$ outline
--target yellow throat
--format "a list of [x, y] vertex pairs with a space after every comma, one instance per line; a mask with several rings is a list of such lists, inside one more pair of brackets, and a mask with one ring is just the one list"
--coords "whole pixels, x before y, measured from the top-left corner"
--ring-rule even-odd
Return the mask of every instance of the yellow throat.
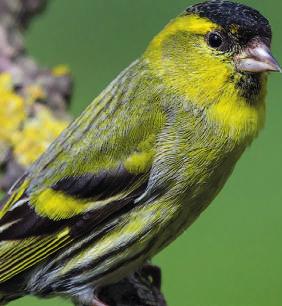
[[237, 142], [243, 142], [255, 138], [264, 124], [265, 114], [266, 76], [261, 75], [261, 88], [259, 94], [253, 99], [247, 97], [242, 94], [241, 90], [237, 85], [244, 76], [237, 72], [232, 60], [227, 57], [225, 61], [213, 50], [208, 49], [205, 39], [205, 35], [209, 32], [220, 28], [220, 26], [205, 18], [201, 18], [196, 15], [181, 16], [173, 20], [153, 39], [144, 55], [153, 73], [161, 79], [169, 91], [185, 97], [193, 106], [205, 109], [207, 117], [211, 122], [219, 127], [223, 133], [227, 135]]

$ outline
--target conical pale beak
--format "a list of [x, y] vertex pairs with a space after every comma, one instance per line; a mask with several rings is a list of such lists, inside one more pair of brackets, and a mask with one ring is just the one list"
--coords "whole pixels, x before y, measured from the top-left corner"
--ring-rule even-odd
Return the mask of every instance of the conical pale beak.
[[249, 47], [248, 47], [240, 54], [236, 56], [235, 61], [236, 66], [239, 71], [246, 72], [267, 72], [271, 71], [278, 72], [282, 72], [281, 68], [278, 63], [273, 56], [268, 46], [261, 42]]

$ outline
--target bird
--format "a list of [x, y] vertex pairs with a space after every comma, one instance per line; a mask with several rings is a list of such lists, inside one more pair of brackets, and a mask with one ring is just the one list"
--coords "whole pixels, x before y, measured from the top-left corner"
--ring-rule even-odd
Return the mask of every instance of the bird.
[[2, 201], [0, 209], [0, 304], [4, 305], [14, 299], [27, 295], [40, 297], [59, 296], [68, 297], [78, 305], [103, 305], [97, 293], [103, 286], [117, 282], [136, 270], [173, 241], [193, 223], [215, 198], [231, 175], [236, 163], [264, 127], [267, 89], [267, 79], [269, 72], [281, 72], [281, 68], [271, 52], [272, 30], [269, 22], [259, 11], [245, 5], [229, 1], [213, 0], [190, 6], [182, 13], [170, 21], [150, 42], [142, 55], [116, 77], [94, 100], [78, 118], [74, 120], [12, 187]]

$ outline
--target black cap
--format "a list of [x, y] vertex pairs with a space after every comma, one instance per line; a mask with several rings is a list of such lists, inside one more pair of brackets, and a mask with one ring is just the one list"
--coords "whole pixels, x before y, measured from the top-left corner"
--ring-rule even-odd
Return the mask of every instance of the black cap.
[[267, 19], [263, 16], [256, 10], [245, 5], [228, 1], [217, 0], [213, 0], [198, 4], [192, 6], [187, 9], [185, 14], [196, 14], [201, 17], [205, 17], [209, 19], [213, 22], [220, 25], [228, 31], [232, 26], [236, 25], [238, 28], [238, 34], [246, 39], [258, 36], [271, 40], [272, 34], [270, 25]]

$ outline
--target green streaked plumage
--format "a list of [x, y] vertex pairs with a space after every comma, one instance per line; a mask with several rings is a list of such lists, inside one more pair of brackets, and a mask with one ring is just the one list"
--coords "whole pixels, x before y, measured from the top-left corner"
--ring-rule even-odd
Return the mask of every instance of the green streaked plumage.
[[[224, 147], [218, 141], [218, 131], [211, 129], [204, 123], [205, 119], [201, 111], [196, 115], [179, 108], [177, 104], [188, 102], [185, 99], [165, 93], [161, 80], [152, 76], [144, 59], [135, 63], [104, 92], [96, 100], [60, 137], [28, 172], [21, 186], [25, 188], [24, 196], [30, 200], [23, 205], [30, 205], [32, 214], [36, 213], [42, 218], [48, 218], [48, 222], [43, 220], [42, 226], [48, 228], [50, 240], [55, 239], [59, 231], [65, 229], [63, 239], [64, 245], [68, 244], [75, 255], [68, 256], [63, 253], [49, 263], [44, 264], [44, 273], [38, 275], [28, 284], [33, 291], [41, 293], [49, 283], [55, 288], [61, 286], [63, 281], [70, 282], [66, 275], [71, 275], [71, 282], [75, 288], [90, 279], [100, 284], [116, 278], [110, 272], [129, 260], [136, 267], [167, 244], [179, 234], [195, 219], [223, 185], [220, 180], [225, 181], [241, 151], [236, 148], [232, 162], [229, 157], [235, 146], [226, 138]], [[67, 196], [57, 199], [45, 197], [41, 207], [41, 202], [36, 199], [65, 177], [76, 177], [86, 173], [99, 174], [117, 169], [121, 165], [129, 172], [124, 166], [129, 157], [138, 151], [138, 145], [148, 140], [151, 144], [143, 147], [155, 147], [154, 163], [146, 166], [146, 170], [133, 185], [129, 185], [118, 193], [113, 205], [108, 199], [95, 201], [92, 197], [83, 200], [78, 197], [73, 197], [74, 205], [70, 205]], [[5, 281], [21, 271], [25, 270], [61, 248], [60, 243], [50, 245], [43, 242], [46, 238], [32, 239], [28, 229], [20, 238], [25, 240], [25, 249], [30, 248], [28, 260], [19, 255], [23, 246], [13, 244], [14, 255], [10, 256], [10, 262], [18, 263], [22, 261], [22, 265], [15, 264], [2, 274], [0, 269], [0, 281]], [[97, 111], [95, 104], [108, 108], [109, 112], [115, 111], [116, 122], [109, 122], [102, 112]], [[117, 211], [117, 217], [107, 222], [103, 222], [103, 211], [107, 212], [109, 203], [113, 206], [109, 211]], [[85, 224], [80, 225], [82, 233], [76, 233], [75, 229], [81, 218], [89, 212], [90, 226], [86, 228]], [[81, 266], [90, 264], [95, 263], [94, 267], [81, 277], [79, 272], [73, 273]], [[146, 87], [138, 88], [138, 84], [143, 84], [149, 80], [154, 84], [155, 92]], [[8, 250], [5, 243], [1, 251], [2, 266], [6, 266], [5, 254]], [[96, 238], [97, 232], [104, 231], [107, 226], [114, 228], [99, 239]], [[79, 253], [75, 254], [77, 243], [84, 243], [83, 252], [79, 247]], [[111, 253], [116, 255], [100, 262], [99, 258]], [[124, 266], [123, 273], [119, 273], [118, 278], [128, 273], [129, 267]], [[133, 114], [130, 123], [137, 122], [129, 125], [127, 112]], [[58, 218], [54, 218], [53, 208], [54, 200]], [[51, 224], [53, 219], [62, 219], [60, 224]], [[99, 220], [95, 221], [95, 210], [99, 210]], [[44, 275], [49, 275], [50, 280], [39, 280]], [[1, 234], [9, 237], [9, 228]], [[109, 270], [109, 275], [98, 277]], [[77, 201], [76, 211], [71, 211]], [[136, 80], [132, 75], [137, 75], [141, 79]], [[57, 273], [50, 273], [55, 266]], [[184, 120], [189, 128], [183, 127]], [[228, 161], [224, 163], [225, 157], [229, 156]], [[134, 259], [135, 254], [143, 254]], [[100, 126], [106, 123], [105, 130]], [[106, 96], [108, 101], [101, 102]], [[183, 197], [187, 203], [183, 206]], [[126, 103], [133, 100], [137, 103]], [[84, 124], [94, 121], [91, 125]], [[195, 135], [195, 125], [198, 131]], [[13, 201], [9, 208], [13, 208]], [[119, 102], [115, 101], [118, 95]], [[116, 249], [121, 251], [115, 254]], [[131, 195], [127, 197], [130, 189]], [[77, 215], [77, 220], [72, 219]], [[66, 224], [65, 219], [70, 219]]]
[[[3, 203], [0, 213], [0, 293], [4, 302], [25, 294], [44, 296], [50, 294], [68, 295], [78, 301], [86, 296], [90, 306], [96, 288], [120, 279], [136, 269], [167, 245], [192, 224], [222, 188], [242, 153], [256, 135], [263, 121], [265, 77], [262, 73], [255, 80], [247, 74], [239, 74], [230, 60], [230, 54], [214, 52], [205, 43], [204, 29], [217, 26], [210, 21], [189, 14], [177, 18], [155, 39], [141, 58], [120, 74], [62, 134], [14, 187]], [[261, 90], [251, 95], [251, 103], [242, 92], [250, 81], [259, 83]], [[224, 120], [218, 120], [218, 115], [232, 119], [234, 123], [234, 132]], [[230, 78], [226, 79], [219, 74], [213, 75], [213, 71], [221, 71], [221, 67]], [[203, 83], [207, 81], [207, 76], [214, 78], [208, 80], [215, 88]], [[188, 63], [180, 55], [187, 55]], [[234, 118], [233, 109], [240, 118]], [[201, 102], [194, 99], [201, 96]], [[187, 25], [187, 33], [182, 33]], [[242, 89], [237, 84], [240, 79]], [[201, 59], [205, 65], [203, 70]]]

